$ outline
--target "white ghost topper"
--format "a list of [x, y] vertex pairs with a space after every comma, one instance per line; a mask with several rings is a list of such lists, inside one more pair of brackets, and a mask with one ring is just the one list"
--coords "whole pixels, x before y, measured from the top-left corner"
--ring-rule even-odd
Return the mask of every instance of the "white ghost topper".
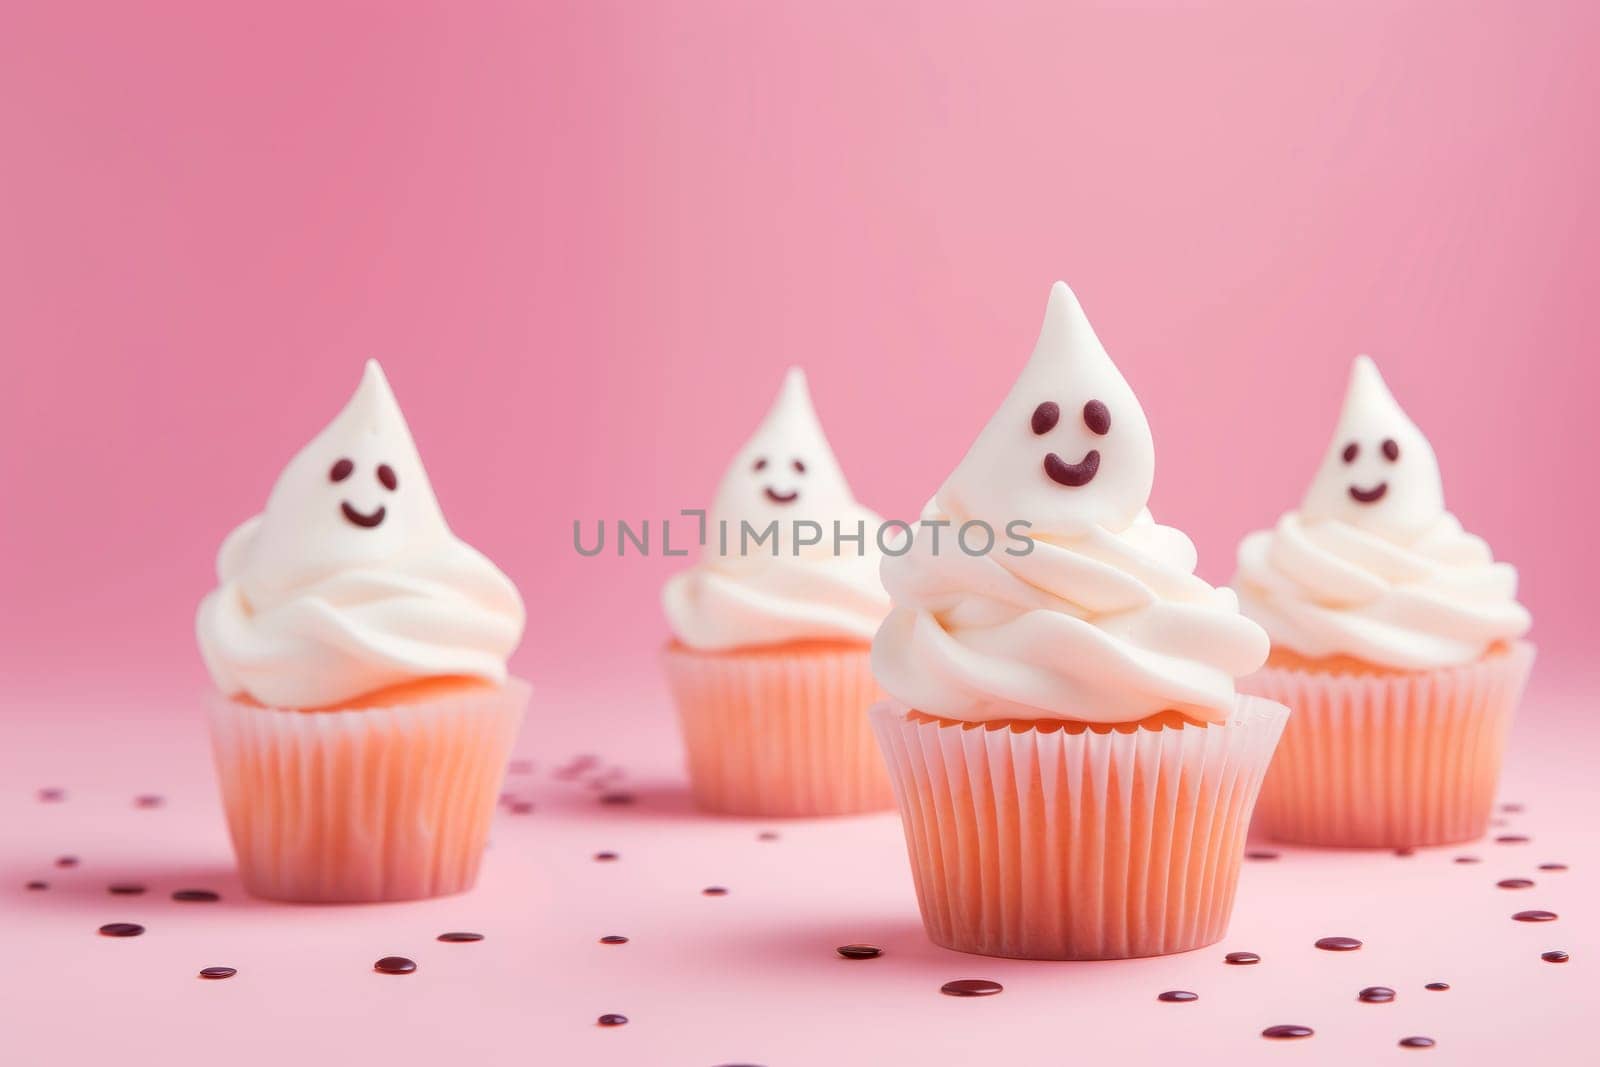
[[271, 491], [262, 515], [235, 530], [219, 555], [219, 571], [237, 577], [252, 600], [264, 603], [333, 571], [380, 564], [416, 553], [452, 538], [407, 425], [378, 362], [369, 359], [356, 392], [344, 409], [288, 463]]
[[1398, 405], [1369, 356], [1361, 355], [1354, 360], [1343, 409], [1327, 452], [1301, 505], [1301, 515], [1307, 520], [1337, 519], [1394, 540], [1407, 541], [1429, 530], [1444, 513], [1441, 479], [1436, 457], [1427, 439]]
[[[778, 523], [780, 552], [788, 553], [795, 521], [810, 520], [822, 525], [824, 545], [832, 545], [832, 522], [846, 521], [854, 533], [854, 520], [871, 516], [856, 502], [814, 410], [802, 369], [793, 366], [787, 373], [775, 402], [749, 440], [739, 449], [719, 485], [709, 517], [713, 531], [720, 520], [728, 523], [729, 556], [737, 556], [741, 521], [748, 522], [757, 533], [774, 521]], [[771, 554], [770, 539], [751, 554]], [[718, 543], [714, 532], [706, 539], [710, 550]], [[877, 533], [870, 525], [865, 534], [869, 540]]]
[[1016, 519], [1031, 522], [1033, 534], [1075, 536], [1096, 525], [1115, 532], [1127, 528], [1146, 507], [1154, 476], [1154, 444], [1146, 417], [1135, 395], [1107, 354], [1071, 290], [1059, 280], [1051, 289], [1044, 321], [1033, 355], [997, 411], [935, 497], [945, 514], [986, 521], [997, 530]]

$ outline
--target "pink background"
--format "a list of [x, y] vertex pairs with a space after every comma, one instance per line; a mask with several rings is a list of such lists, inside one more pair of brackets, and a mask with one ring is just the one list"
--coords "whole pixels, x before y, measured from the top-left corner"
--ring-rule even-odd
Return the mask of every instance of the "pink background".
[[[1030, 348], [1052, 279], [1068, 279], [1143, 402], [1158, 438], [1157, 516], [1193, 534], [1207, 578], [1227, 579], [1237, 538], [1296, 502], [1330, 431], [1351, 356], [1370, 351], [1440, 454], [1450, 507], [1520, 569], [1542, 656], [1513, 769], [1557, 810], [1591, 743], [1549, 731], [1586, 715], [1588, 609], [1600, 591], [1592, 550], [1600, 216], [1596, 212], [1600, 12], [1582, 3], [1080, 4], [746, 3], [376, 4], [5, 4], [0, 15], [0, 672], [15, 697], [0, 730], [6, 799], [34, 815], [33, 788], [70, 782], [85, 805], [32, 828], [3, 859], [19, 880], [73, 839], [154, 880], [227, 867], [199, 726], [192, 616], [223, 534], [258, 508], [279, 468], [346, 400], [368, 355], [384, 361], [454, 527], [513, 575], [531, 608], [517, 669], [551, 692], [564, 743], [640, 753], [677, 812], [669, 717], [654, 679], [660, 581], [682, 561], [575, 557], [572, 520], [660, 517], [704, 502], [791, 363], [806, 365], [828, 433], [861, 499], [888, 515], [913, 516], [1003, 395]], [[904, 953], [924, 962], [892, 819], [853, 839], [850, 863], [899, 873], [862, 891], [903, 930]], [[1323, 857], [1293, 883], [1245, 882], [1253, 929], [1280, 934], [1291, 902], [1328, 885]], [[163, 783], [196, 807], [134, 849], [122, 797]], [[595, 887], [545, 871], [570, 895], [493, 882], [483, 907], [581, 908]], [[62, 895], [32, 906], [74, 929], [103, 921], [104, 897]], [[34, 920], [38, 957], [92, 972], [116, 945], [95, 941], [68, 958]], [[837, 899], [808, 921], [822, 943], [868, 936]], [[529, 847], [596, 848], [578, 815]], [[570, 968], [542, 941], [503, 966]], [[280, 944], [305, 932], [259, 919], [253, 937]], [[1048, 1003], [1000, 998], [977, 1012], [1038, 1012]], [[1573, 823], [1559, 840], [1598, 857], [1592, 833]], [[784, 908], [800, 906], [792, 881], [773, 879]], [[703, 825], [677, 811], [681, 841]], [[1533, 968], [1539, 982], [1582, 978]]]

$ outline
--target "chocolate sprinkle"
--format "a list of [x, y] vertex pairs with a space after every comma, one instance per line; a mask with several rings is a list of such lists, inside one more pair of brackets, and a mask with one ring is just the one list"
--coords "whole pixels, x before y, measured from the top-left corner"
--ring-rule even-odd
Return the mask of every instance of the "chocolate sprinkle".
[[147, 887], [141, 884], [133, 883], [115, 883], [108, 886], [108, 892], [114, 895], [141, 895], [147, 891]]
[[1261, 958], [1257, 953], [1247, 951], [1234, 951], [1226, 954], [1224, 958], [1224, 963], [1235, 965], [1249, 965], [1259, 963]]
[[1474, 855], [1461, 855], [1454, 858], [1454, 862], [1458, 864], [1475, 864], [1481, 862], [1481, 858]]
[[1003, 987], [1000, 983], [986, 979], [962, 979], [946, 982], [940, 988], [940, 992], [946, 995], [958, 997], [978, 997], [994, 995], [1002, 992]]
[[509, 813], [517, 815], [524, 815], [532, 813], [535, 809], [533, 803], [525, 800], [513, 800], [508, 806]]
[[598, 862], [608, 862], [618, 860], [619, 854], [613, 851], [601, 851], [594, 854], [593, 859]]
[[438, 935], [437, 940], [441, 942], [452, 943], [466, 943], [482, 941], [485, 936], [480, 933], [460, 931], [456, 932], [448, 932]]
[[216, 902], [221, 899], [219, 894], [213, 891], [204, 889], [182, 889], [173, 892], [171, 896], [172, 900], [180, 902]]
[[781, 837], [777, 831], [762, 831], [757, 835], [757, 839], [761, 841], [776, 841]]
[[65, 790], [60, 788], [52, 787], [38, 789], [37, 798], [40, 802], [51, 803], [63, 801], [66, 796]]
[[1444, 982], [1432, 982], [1426, 984], [1424, 988], [1431, 991], [1445, 991], [1450, 989], [1449, 984]]
[[417, 968], [416, 962], [406, 957], [394, 956], [388, 956], [377, 960], [373, 966], [375, 971], [386, 974], [406, 974], [413, 973]]
[[1500, 810], [1509, 813], [1522, 813], [1525, 809], [1524, 805], [1520, 803], [1510, 802], [1500, 804]]
[[723, 896], [727, 895], [729, 891], [726, 887], [720, 886], [710, 886], [702, 889], [702, 894], [706, 896]]
[[133, 923], [111, 923], [100, 926], [98, 931], [101, 935], [109, 937], [132, 937], [142, 935], [146, 929], [141, 925]]
[[197, 973], [200, 978], [216, 980], [230, 978], [237, 974], [237, 970], [233, 967], [223, 966], [204, 967]]
[[633, 794], [622, 792], [603, 793], [599, 798], [601, 803], [608, 805], [629, 805], [634, 803], [636, 799]]
[[628, 1018], [624, 1015], [615, 1013], [607, 1013], [598, 1017], [597, 1024], [604, 1027], [612, 1027], [624, 1025], [628, 1022]]
[[34, 891], [49, 889], [49, 883], [41, 880], [33, 880], [26, 883], [26, 889]]
[[1505, 834], [1496, 836], [1494, 840], [1498, 843], [1511, 844], [1530, 842], [1531, 838], [1526, 835], [1516, 834]]
[[1556, 862], [1540, 863], [1538, 869], [1548, 871], [1564, 871], [1569, 869], [1567, 864]]
[[1551, 911], [1535, 909], [1517, 912], [1513, 914], [1512, 918], [1517, 921], [1524, 922], [1545, 922], [1557, 920], [1558, 915]]
[[1416, 848], [1409, 846], [1394, 849], [1394, 855], [1401, 857], [1410, 857], [1416, 855]]
[[1166, 1002], [1192, 1002], [1198, 1000], [1198, 995], [1190, 991], [1180, 990], [1170, 990], [1158, 994], [1157, 1001]]
[[148, 794], [137, 796], [134, 801], [136, 806], [143, 809], [151, 809], [160, 807], [164, 805], [164, 799], [161, 795]]
[[1380, 986], [1364, 987], [1358, 994], [1358, 1000], [1367, 1003], [1389, 1003], [1395, 999], [1396, 993], [1392, 988]]
[[80, 861], [77, 856], [69, 855], [64, 855], [57, 858], [54, 865], [59, 868], [72, 868], [77, 867]]
[[1399, 1046], [1405, 1048], [1429, 1048], [1435, 1045], [1434, 1039], [1424, 1036], [1409, 1036], [1401, 1039], [1398, 1043]]
[[1262, 1031], [1262, 1036], [1271, 1039], [1293, 1039], [1309, 1037], [1315, 1032], [1309, 1027], [1293, 1024], [1284, 1024], [1269, 1027]]
[[1331, 936], [1318, 939], [1315, 943], [1316, 948], [1331, 951], [1351, 951], [1361, 948], [1363, 943], [1359, 940], [1351, 937], [1341, 936]]
[[616, 945], [628, 943], [629, 938], [622, 935], [604, 935], [599, 940], [600, 944], [612, 945]]
[[1280, 859], [1280, 853], [1268, 850], [1253, 850], [1245, 852], [1245, 858], [1251, 860], [1267, 861]]
[[849, 944], [840, 946], [836, 950], [837, 954], [845, 959], [858, 960], [874, 959], [883, 955], [883, 950], [877, 946], [865, 944]]
[[1500, 880], [1496, 883], [1499, 888], [1508, 889], [1517, 889], [1533, 887], [1535, 884], [1533, 880], [1526, 878], [1508, 878]]
[[1564, 963], [1569, 961], [1570, 957], [1568, 952], [1561, 950], [1549, 950], [1541, 953], [1541, 959], [1546, 962], [1555, 963]]

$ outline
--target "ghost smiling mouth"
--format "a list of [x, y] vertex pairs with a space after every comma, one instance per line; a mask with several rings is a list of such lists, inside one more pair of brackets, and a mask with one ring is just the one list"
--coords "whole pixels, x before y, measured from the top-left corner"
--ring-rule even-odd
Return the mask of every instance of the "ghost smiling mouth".
[[341, 510], [344, 516], [350, 523], [363, 528], [375, 528], [383, 522], [386, 516], [386, 508], [381, 505], [373, 512], [369, 514], [364, 514], [353, 507], [347, 502], [341, 502]]
[[1358, 502], [1366, 504], [1375, 503], [1385, 496], [1388, 486], [1386, 480], [1369, 489], [1363, 489], [1355, 485], [1350, 485], [1348, 489], [1349, 495]]
[[1095, 476], [1098, 470], [1100, 459], [1099, 450], [1090, 450], [1081, 461], [1075, 464], [1067, 464], [1054, 452], [1047, 454], [1043, 464], [1045, 472], [1051, 479], [1059, 484], [1070, 487], [1080, 487], [1089, 483]]
[[786, 493], [781, 493], [770, 487], [765, 487], [764, 492], [767, 498], [775, 503], [784, 504], [792, 503], [799, 497], [799, 490], [791, 490]]

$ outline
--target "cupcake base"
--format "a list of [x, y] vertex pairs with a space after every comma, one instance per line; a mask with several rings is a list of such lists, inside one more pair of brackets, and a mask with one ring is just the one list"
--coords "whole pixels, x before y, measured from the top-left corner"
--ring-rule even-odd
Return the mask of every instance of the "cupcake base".
[[932, 941], [946, 948], [992, 956], [1063, 960], [1117, 959], [1177, 953], [1213, 944], [1226, 934], [1248, 825], [1260, 784], [1289, 712], [1269, 701], [1240, 696], [1233, 718], [1225, 724], [1155, 728], [1085, 726], [1081, 724], [966, 724], [933, 719], [885, 701], [871, 710], [872, 723], [889, 766], [903, 821], [914, 881], [925, 927]]
[[871, 675], [867, 646], [797, 645], [776, 648], [702, 653], [677, 645], [668, 646], [663, 655], [664, 668], [675, 700], [685, 743], [692, 796], [699, 807], [713, 813], [775, 817], [824, 816], [892, 809], [895, 801], [867, 721], [867, 710], [884, 696]]
[[252, 895], [272, 900], [310, 902], [369, 902], [419, 899], [462, 892], [474, 885], [497, 797], [530, 691], [525, 682], [512, 678], [504, 687], [468, 686], [423, 701], [355, 710], [283, 710], [216, 695], [210, 709], [213, 747], [231, 834], [244, 887]]
[[1533, 646], [1519, 641], [1472, 664], [1424, 672], [1369, 674], [1332, 672], [1304, 666], [1270, 666], [1241, 681], [1240, 689], [1288, 705], [1294, 711], [1260, 799], [1259, 825], [1270, 838], [1285, 843], [1347, 847], [1390, 848], [1459, 843], [1486, 833], [1510, 726], [1534, 658]]

